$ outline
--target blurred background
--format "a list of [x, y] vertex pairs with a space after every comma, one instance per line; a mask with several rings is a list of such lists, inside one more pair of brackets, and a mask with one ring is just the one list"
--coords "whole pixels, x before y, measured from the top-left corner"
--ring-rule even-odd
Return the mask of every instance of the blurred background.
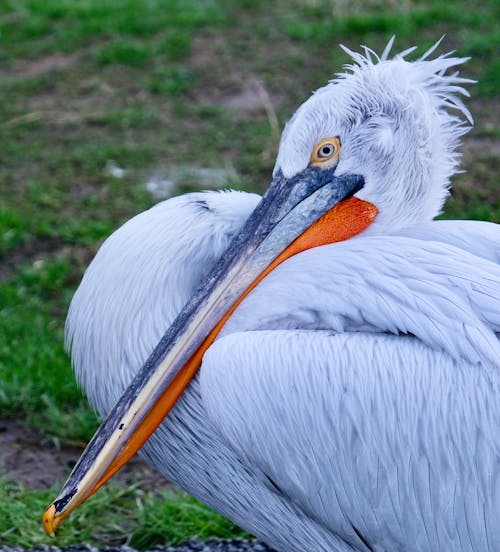
[[[463, 140], [463, 173], [454, 178], [454, 189], [443, 217], [500, 221], [500, 191], [498, 181], [498, 157], [500, 149], [499, 98], [495, 95], [500, 84], [500, 5], [499, 1], [343, 0], [0, 0], [0, 544], [29, 546], [50, 541], [42, 532], [40, 519], [44, 506], [52, 499], [98, 422], [76, 387], [63, 345], [64, 318], [70, 299], [84, 271], [104, 238], [131, 216], [168, 197], [191, 190], [229, 187], [262, 192], [269, 183], [282, 126], [313, 90], [325, 84], [348, 60], [337, 44], [342, 43], [355, 50], [363, 43], [380, 52], [393, 34], [397, 34], [396, 51], [418, 44], [420, 54], [446, 33], [439, 53], [456, 49], [459, 55], [472, 57], [462, 73], [478, 80], [467, 103], [475, 118], [475, 129]], [[67, 522], [58, 536], [57, 545], [81, 542], [104, 544], [127, 543], [143, 549], [158, 543], [175, 543], [194, 535], [238, 536], [242, 531], [164, 483], [139, 463], [136, 468], [99, 493]]]

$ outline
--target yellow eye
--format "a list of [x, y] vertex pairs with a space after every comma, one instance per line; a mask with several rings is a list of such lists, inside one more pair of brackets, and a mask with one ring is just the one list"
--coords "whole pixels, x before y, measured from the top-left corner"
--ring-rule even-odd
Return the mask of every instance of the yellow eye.
[[310, 159], [311, 164], [328, 168], [332, 166], [338, 159], [341, 147], [340, 139], [336, 136], [331, 138], [323, 139], [315, 145], [312, 151]]

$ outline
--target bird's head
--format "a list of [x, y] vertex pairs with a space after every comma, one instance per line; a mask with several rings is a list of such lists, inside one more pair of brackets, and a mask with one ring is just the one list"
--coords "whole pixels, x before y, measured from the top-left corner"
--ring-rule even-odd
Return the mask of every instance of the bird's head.
[[377, 206], [379, 214], [368, 232], [393, 230], [416, 223], [430, 220], [440, 213], [448, 193], [450, 178], [456, 170], [459, 156], [456, 150], [461, 136], [469, 130], [473, 118], [459, 97], [469, 95], [462, 85], [475, 81], [459, 77], [458, 72], [447, 74], [450, 69], [465, 62], [467, 58], [452, 57], [451, 53], [430, 59], [439, 42], [421, 57], [413, 62], [404, 60], [414, 47], [389, 58], [393, 38], [380, 56], [365, 47], [363, 54], [344, 49], [352, 57], [352, 64], [345, 66], [346, 71], [317, 91], [301, 106], [287, 125], [282, 137], [274, 173], [288, 179], [314, 166], [326, 168], [335, 167], [335, 175], [358, 174], [364, 178], [364, 187], [355, 195]]
[[466, 93], [462, 86], [466, 81], [455, 74], [447, 76], [445, 71], [465, 60], [444, 55], [430, 61], [432, 50], [416, 61], [409, 63], [403, 59], [408, 51], [388, 59], [392, 40], [380, 58], [366, 48], [365, 55], [350, 53], [354, 61], [348, 72], [317, 92], [301, 106], [285, 129], [271, 186], [205, 282], [175, 320], [89, 444], [58, 497], [45, 512], [44, 523], [48, 532], [52, 534], [65, 517], [111, 477], [138, 450], [160, 423], [188, 384], [200, 365], [203, 355], [238, 304], [272, 269], [289, 257], [311, 247], [348, 239], [362, 232], [392, 229], [431, 218], [439, 212], [447, 192], [448, 181], [456, 165], [455, 146], [468, 125], [447, 110], [454, 109], [470, 120], [470, 115], [457, 96]]

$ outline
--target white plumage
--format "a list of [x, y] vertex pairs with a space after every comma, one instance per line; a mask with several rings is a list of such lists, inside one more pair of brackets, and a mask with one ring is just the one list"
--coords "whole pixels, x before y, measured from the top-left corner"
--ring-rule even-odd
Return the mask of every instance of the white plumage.
[[[500, 345], [500, 231], [497, 225], [475, 222], [430, 222], [443, 205], [449, 178], [456, 167], [456, 143], [466, 126], [446, 110], [451, 107], [468, 114], [456, 96], [465, 80], [444, 72], [464, 60], [444, 56], [407, 63], [401, 56], [388, 60], [389, 46], [380, 59], [353, 53], [353, 70], [311, 96], [287, 126], [276, 165], [288, 178], [305, 167], [312, 145], [325, 136], [341, 136], [342, 148], [337, 173], [362, 173], [367, 184], [357, 195], [377, 205], [380, 214], [366, 232], [350, 240], [309, 250], [289, 259], [263, 280], [228, 320], [215, 344], [206, 352], [200, 372], [141, 452], [168, 478], [280, 551], [500, 551]], [[171, 199], [132, 219], [106, 241], [87, 271], [71, 305], [66, 328], [76, 374], [94, 407], [103, 415], [111, 408], [185, 303], [192, 296], [259, 201], [259, 196], [237, 192], [206, 192]]]

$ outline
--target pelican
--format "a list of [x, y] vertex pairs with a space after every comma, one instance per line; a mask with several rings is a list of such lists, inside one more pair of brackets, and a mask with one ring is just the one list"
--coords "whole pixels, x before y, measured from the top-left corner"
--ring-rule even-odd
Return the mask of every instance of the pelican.
[[106, 240], [86, 272], [70, 306], [66, 330], [76, 376], [94, 408], [106, 419], [88, 446], [59, 495], [44, 513], [45, 529], [52, 534], [65, 517], [111, 477], [137, 450], [167, 478], [280, 552], [352, 551], [500, 551], [500, 233], [498, 224], [469, 221], [434, 221], [448, 195], [449, 181], [458, 168], [457, 145], [473, 121], [461, 98], [469, 81], [453, 70], [467, 60], [451, 53], [433, 57], [437, 44], [414, 62], [406, 59], [410, 50], [391, 56], [392, 39], [380, 57], [367, 47], [359, 54], [344, 48], [352, 60], [343, 73], [315, 93], [298, 109], [283, 132], [271, 185], [264, 197], [235, 191], [195, 193], [172, 198], [133, 218]]

